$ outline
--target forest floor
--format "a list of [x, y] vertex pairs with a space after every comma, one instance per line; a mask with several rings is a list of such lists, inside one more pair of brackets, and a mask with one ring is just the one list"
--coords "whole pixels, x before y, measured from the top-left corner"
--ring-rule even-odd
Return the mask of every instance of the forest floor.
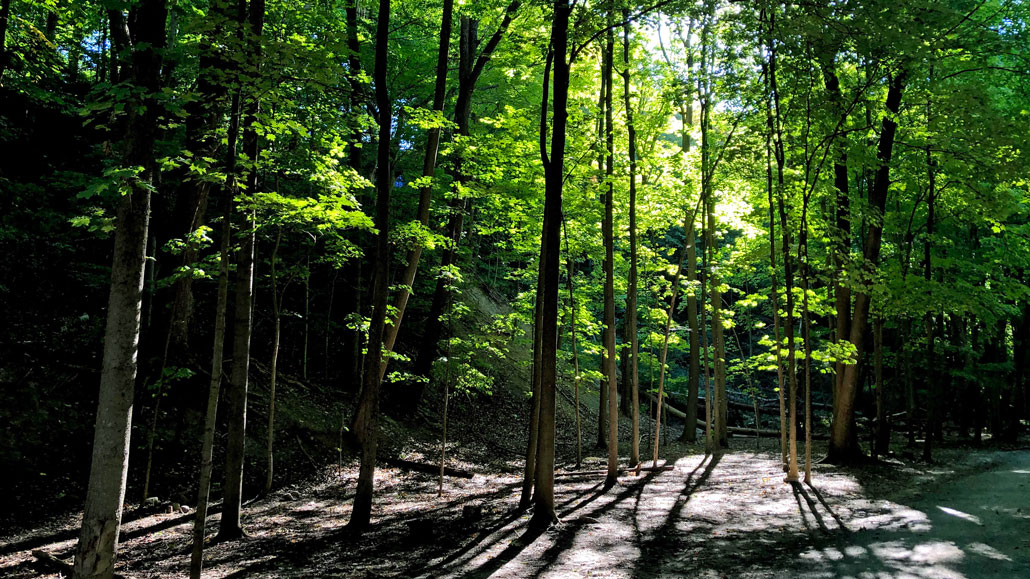
[[[249, 538], [207, 548], [205, 577], [649, 577], [670, 576], [725, 577], [1030, 577], [1030, 452], [952, 447], [938, 449], [935, 464], [893, 460], [844, 469], [818, 463], [813, 470], [813, 485], [785, 485], [772, 440], [763, 440], [757, 452], [754, 439], [732, 439], [731, 450], [708, 458], [694, 445], [671, 445], [663, 451], [673, 470], [621, 476], [619, 485], [605, 492], [602, 475], [559, 472], [556, 488], [560, 524], [540, 535], [526, 535], [527, 513], [517, 510], [520, 486], [515, 462], [508, 474], [496, 474], [496, 465], [480, 468], [457, 460], [453, 465], [477, 470], [474, 479], [447, 478], [440, 497], [435, 476], [382, 467], [377, 473], [377, 498], [371, 531], [357, 539], [345, 530], [357, 475], [356, 465], [328, 468], [308, 482], [250, 502], [244, 509]], [[123, 577], [182, 577], [188, 568], [192, 516], [131, 507], [126, 510], [117, 569]], [[68, 516], [36, 529], [0, 539], [0, 577], [60, 576], [58, 568], [39, 563], [31, 552], [40, 549], [70, 563], [77, 532], [77, 516]], [[583, 466], [594, 474], [604, 466], [598, 457]]]

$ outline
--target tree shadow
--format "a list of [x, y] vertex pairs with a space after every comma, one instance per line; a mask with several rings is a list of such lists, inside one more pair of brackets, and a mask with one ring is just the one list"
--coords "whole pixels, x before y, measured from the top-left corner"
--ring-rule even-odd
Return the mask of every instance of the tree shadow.
[[[33, 536], [14, 542], [0, 545], [0, 557], [22, 551], [27, 551], [53, 544], [78, 539], [80, 532], [80, 527], [76, 527], [41, 536]], [[194, 519], [195, 514], [191, 513], [157, 522], [128, 533], [121, 534], [119, 541], [123, 542], [146, 534], [150, 532], [164, 530]], [[159, 513], [151, 508], [138, 508], [122, 517], [122, 526]], [[221, 503], [216, 503], [209, 508], [209, 516], [221, 512]]]
[[[670, 544], [675, 542], [673, 538], [676, 522], [681, 518], [683, 510], [694, 493], [707, 482], [716, 467], [722, 458], [722, 454], [706, 454], [700, 463], [688, 474], [683, 487], [662, 523], [652, 534], [651, 538], [641, 542], [639, 547], [640, 553], [634, 565], [633, 576], [643, 576], [651, 571], [645, 567], [654, 564], [655, 557], [664, 553]], [[695, 479], [695, 475], [703, 468], [702, 473]]]

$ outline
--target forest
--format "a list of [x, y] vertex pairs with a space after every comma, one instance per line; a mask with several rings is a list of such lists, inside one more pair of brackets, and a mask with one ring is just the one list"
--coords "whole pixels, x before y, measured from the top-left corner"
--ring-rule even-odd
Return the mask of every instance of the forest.
[[493, 576], [932, 577], [1030, 576], [1030, 441], [1030, 4], [1014, 0], [309, 0], [0, 0], [0, 469], [0, 575], [69, 577]]

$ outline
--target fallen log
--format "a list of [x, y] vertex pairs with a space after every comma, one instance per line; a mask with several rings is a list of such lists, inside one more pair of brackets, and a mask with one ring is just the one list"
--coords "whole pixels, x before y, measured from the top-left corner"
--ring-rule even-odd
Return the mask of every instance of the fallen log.
[[[437, 475], [441, 472], [439, 464], [430, 464], [394, 458], [387, 458], [382, 460], [384, 463], [401, 469]], [[464, 470], [445, 466], [444, 473], [447, 476], [470, 479], [474, 477], [474, 473]]]
[[[759, 437], [767, 437], [776, 438], [780, 437], [780, 431], [772, 429], [759, 429], [740, 427], [728, 427], [727, 431], [731, 434], [747, 437], [754, 437], [757, 433]], [[827, 434], [813, 432], [811, 437], [815, 440], [825, 440], [829, 438]], [[799, 439], [803, 439], [803, 433], [799, 433]]]

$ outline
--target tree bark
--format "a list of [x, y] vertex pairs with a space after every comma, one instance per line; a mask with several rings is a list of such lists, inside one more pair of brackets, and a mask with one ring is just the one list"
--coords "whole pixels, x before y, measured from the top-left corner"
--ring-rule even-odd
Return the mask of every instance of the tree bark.
[[379, 0], [374, 72], [375, 94], [379, 116], [376, 180], [377, 193], [375, 226], [377, 230], [374, 274], [373, 307], [369, 330], [368, 353], [363, 373], [362, 394], [359, 403], [359, 413], [364, 413], [365, 419], [362, 425], [360, 470], [353, 510], [348, 527], [359, 534], [370, 526], [378, 436], [379, 392], [388, 296], [390, 254], [389, 235], [390, 198], [393, 182], [390, 160], [391, 141], [392, 107], [387, 85], [391, 0]]
[[[223, 364], [228, 298], [229, 258], [231, 235], [232, 196], [228, 193], [235, 188], [228, 185], [223, 203], [224, 209], [219, 255], [219, 271], [212, 357], [212, 366], [202, 440], [198, 492], [193, 531], [190, 572], [190, 579], [200, 579], [202, 572], [206, 521], [208, 512], [213, 465], [213, 453], [218, 403], [223, 372]], [[229, 176], [235, 173], [236, 144], [239, 130], [239, 92], [233, 95], [228, 138]]]
[[[879, 260], [883, 228], [882, 217], [885, 213], [890, 177], [890, 165], [897, 126], [895, 116], [899, 111], [906, 74], [902, 69], [891, 77], [886, 102], [887, 113], [883, 118], [877, 153], [878, 166], [873, 186], [869, 193], [869, 205], [881, 218], [869, 220], [863, 250], [863, 282], [870, 285]], [[854, 405], [858, 389], [859, 363], [847, 365], [836, 398], [827, 460], [832, 463], [844, 463], [854, 461], [862, 456], [855, 430], [855, 410]], [[869, 312], [870, 290], [867, 285], [858, 291], [855, 300], [849, 339], [856, 348], [860, 362], [864, 335]]]
[[155, 172], [154, 151], [157, 134], [157, 103], [149, 101], [159, 88], [167, 11], [165, 0], [143, 0], [134, 10], [134, 44], [131, 59], [131, 81], [144, 94], [142, 102], [129, 103], [124, 156], [125, 165], [144, 167], [143, 171], [130, 184], [130, 192], [119, 201], [116, 215], [114, 248], [100, 387], [91, 466], [82, 524], [74, 561], [73, 575], [76, 579], [113, 577], [121, 519], [130, 445], [131, 419], [136, 371], [150, 206], [150, 191]]
[[626, 304], [626, 337], [629, 344], [628, 358], [623, 364], [629, 368], [628, 385], [630, 390], [631, 412], [631, 438], [630, 465], [636, 465], [639, 461], [639, 397], [638, 354], [639, 348], [637, 300], [638, 272], [638, 262], [636, 204], [637, 145], [631, 98], [630, 24], [628, 9], [623, 9], [622, 15], [624, 22], [623, 62], [624, 66], [624, 102], [628, 135], [629, 169], [629, 220], [630, 266]]
[[568, 31], [571, 7], [568, 0], [555, 0], [551, 39], [551, 45], [554, 55], [553, 94], [551, 138], [551, 154], [545, 165], [545, 187], [544, 230], [543, 237], [546, 261], [543, 289], [543, 314], [541, 390], [541, 405], [533, 516], [529, 524], [535, 528], [544, 528], [557, 521], [554, 498], [555, 434], [555, 411], [557, 344], [558, 292], [560, 283], [559, 266], [559, 242], [564, 176], [564, 166], [570, 73], [568, 54]]
[[[223, 508], [218, 536], [220, 540], [234, 540], [244, 535], [241, 523], [243, 474], [245, 450], [247, 402], [249, 382], [250, 345], [253, 320], [253, 297], [256, 237], [256, 213], [252, 208], [244, 219], [245, 235], [238, 259], [235, 296], [233, 359], [227, 398], [229, 433], [227, 443]], [[251, 164], [246, 175], [246, 191], [251, 194], [257, 192], [259, 180], [257, 167], [259, 148], [259, 138], [255, 127], [260, 109], [258, 94], [250, 94], [243, 97], [246, 110], [243, 137], [243, 152]], [[263, 0], [252, 0], [249, 7], [248, 20], [248, 66], [255, 79], [260, 75], [265, 5]]]
[[[603, 316], [602, 373], [608, 394], [608, 475], [605, 482], [606, 488], [614, 485], [617, 481], [618, 459], [618, 397], [616, 371], [616, 338], [614, 295], [614, 234], [613, 230], [614, 200], [614, 161], [613, 150], [614, 142], [612, 101], [613, 87], [614, 33], [610, 27], [606, 35], [603, 74], [609, 87], [606, 96], [605, 125], [605, 137], [606, 155], [605, 159], [606, 181], [604, 199], [604, 213], [602, 225], [602, 235], [605, 254], [603, 262], [604, 285], [603, 290]], [[610, 25], [613, 16], [609, 13], [608, 20]]]
[[[459, 48], [459, 83], [455, 106], [454, 119], [459, 136], [470, 135], [471, 109], [472, 99], [478, 80], [521, 6], [521, 0], [513, 0], [507, 7], [501, 23], [479, 53], [478, 20], [462, 17], [460, 23]], [[447, 276], [440, 276], [437, 280], [423, 336], [422, 345], [412, 372], [419, 376], [428, 377], [434, 360], [437, 354], [442, 333], [442, 325], [440, 320], [449, 304], [450, 290]], [[449, 244], [442, 257], [440, 270], [445, 271], [457, 262], [457, 251], [464, 227], [464, 217], [468, 207], [467, 200], [456, 195], [449, 204], [450, 216], [447, 227]], [[467, 185], [471, 178], [463, 169], [463, 160], [460, 154], [454, 159], [453, 170], [455, 181], [461, 186]], [[417, 406], [425, 387], [419, 385], [413, 393], [409, 403]]]

